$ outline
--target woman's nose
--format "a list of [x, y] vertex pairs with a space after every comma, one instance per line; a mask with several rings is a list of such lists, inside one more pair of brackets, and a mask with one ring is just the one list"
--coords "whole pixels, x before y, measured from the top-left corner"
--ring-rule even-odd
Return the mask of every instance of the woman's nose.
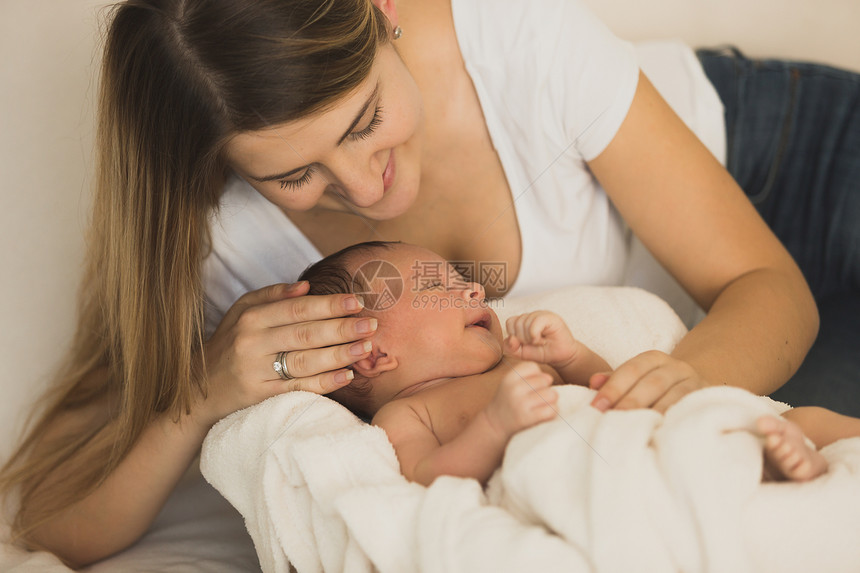
[[365, 208], [372, 206], [382, 198], [382, 187], [381, 182], [376, 190], [373, 185], [359, 184], [349, 184], [336, 186], [336, 192], [348, 202], [356, 207]]
[[377, 173], [378, 169], [349, 157], [344, 157], [342, 161], [331, 167], [336, 180], [332, 182], [332, 189], [339, 195], [354, 206], [364, 208], [369, 207], [382, 199], [384, 189], [381, 172]]

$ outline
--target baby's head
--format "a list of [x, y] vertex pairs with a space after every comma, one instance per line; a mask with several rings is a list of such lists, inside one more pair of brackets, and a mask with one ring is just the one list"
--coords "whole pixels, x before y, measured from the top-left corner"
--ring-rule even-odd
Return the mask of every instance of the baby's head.
[[480, 284], [469, 282], [441, 257], [430, 250], [404, 243], [368, 242], [351, 246], [325, 258], [306, 269], [299, 278], [310, 282], [310, 295], [345, 293], [361, 294], [366, 308], [356, 315], [377, 318], [378, 328], [370, 338], [373, 348], [370, 356], [351, 365], [355, 378], [349, 385], [329, 395], [361, 416], [369, 418], [384, 404], [396, 397], [406, 396], [436, 381], [481, 373], [498, 364], [502, 354], [502, 328], [496, 315], [485, 303], [484, 289]]

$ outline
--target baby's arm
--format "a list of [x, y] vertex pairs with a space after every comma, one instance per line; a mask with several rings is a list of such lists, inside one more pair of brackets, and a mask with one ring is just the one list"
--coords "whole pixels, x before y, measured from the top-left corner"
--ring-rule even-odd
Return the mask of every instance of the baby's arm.
[[605, 360], [582, 343], [576, 340], [561, 317], [549, 311], [537, 311], [508, 318], [506, 328], [509, 335], [504, 341], [505, 351], [525, 360], [532, 360], [549, 365], [556, 369], [566, 384], [588, 385], [590, 377], [598, 373], [608, 373], [612, 370]]
[[505, 374], [492, 401], [473, 418], [459, 435], [442, 446], [435, 434], [414, 409], [406, 403], [397, 401], [387, 404], [378, 411], [372, 422], [385, 430], [396, 452], [403, 474], [408, 479], [428, 486], [440, 475], [471, 477], [485, 483], [500, 464], [508, 441], [515, 432], [556, 416], [553, 406], [557, 399], [557, 393], [551, 388], [552, 378], [549, 374], [542, 372], [537, 364], [524, 362]]

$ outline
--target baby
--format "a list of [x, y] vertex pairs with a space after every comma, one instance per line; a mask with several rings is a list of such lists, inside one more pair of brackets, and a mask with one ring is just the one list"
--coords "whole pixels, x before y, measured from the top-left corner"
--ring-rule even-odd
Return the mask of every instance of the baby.
[[[500, 464], [508, 441], [516, 432], [556, 417], [554, 384], [596, 385], [603, 382], [611, 369], [603, 359], [574, 338], [559, 316], [543, 310], [508, 318], [506, 339], [497, 316], [486, 304], [483, 286], [470, 282], [435, 252], [404, 243], [372, 242], [350, 246], [307, 268], [299, 279], [310, 282], [310, 294], [361, 293], [366, 305], [361, 314], [378, 321], [370, 356], [352, 365], [355, 376], [350, 384], [329, 396], [384, 429], [393, 445], [405, 477], [428, 486], [439, 475], [471, 476], [484, 484]], [[765, 438], [765, 475], [774, 479], [809, 480], [827, 471], [825, 457], [805, 444], [804, 431], [819, 448], [844, 437], [860, 436], [860, 421], [819, 408], [795, 408], [781, 417], [763, 417], [756, 424]]]

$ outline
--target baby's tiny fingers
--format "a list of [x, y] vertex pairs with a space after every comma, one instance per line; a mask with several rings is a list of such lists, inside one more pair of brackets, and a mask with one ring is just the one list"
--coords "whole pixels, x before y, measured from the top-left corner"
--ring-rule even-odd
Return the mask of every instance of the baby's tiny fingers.
[[546, 388], [551, 386], [553, 381], [552, 376], [542, 371], [541, 372], [528, 376], [526, 380], [530, 387], [535, 389], [540, 388]]
[[516, 324], [517, 334], [520, 339], [525, 343], [533, 343], [534, 341], [531, 332], [531, 326], [534, 316], [533, 312], [519, 317]]
[[519, 315], [509, 318], [506, 322], [506, 329], [509, 335], [518, 337], [522, 339], [522, 330], [521, 325], [524, 315]]
[[541, 374], [542, 372], [538, 364], [532, 361], [523, 361], [513, 365], [512, 372], [515, 372], [518, 377], [524, 379], [531, 376]]
[[550, 386], [551, 387], [544, 388], [538, 391], [538, 393], [542, 399], [549, 403], [553, 404], [557, 402], [558, 398], [558, 394], [557, 390]]
[[554, 419], [558, 413], [552, 404], [544, 403], [532, 409], [531, 414], [534, 420], [534, 424]]
[[553, 385], [554, 380], [552, 376], [551, 375], [547, 373], [543, 373], [542, 377], [543, 377], [542, 387], [547, 388], [551, 388]]
[[533, 343], [537, 343], [541, 340], [543, 331], [546, 326], [548, 321], [546, 315], [537, 313], [535, 313], [530, 318], [528, 325], [529, 334]]
[[550, 387], [546, 388], [537, 388], [533, 388], [524, 396], [520, 399], [530, 408], [534, 408], [546, 404], [555, 404], [558, 399], [558, 395], [555, 389]]
[[516, 352], [521, 346], [519, 339], [513, 335], [509, 335], [505, 340], [506, 345], [512, 352]]

